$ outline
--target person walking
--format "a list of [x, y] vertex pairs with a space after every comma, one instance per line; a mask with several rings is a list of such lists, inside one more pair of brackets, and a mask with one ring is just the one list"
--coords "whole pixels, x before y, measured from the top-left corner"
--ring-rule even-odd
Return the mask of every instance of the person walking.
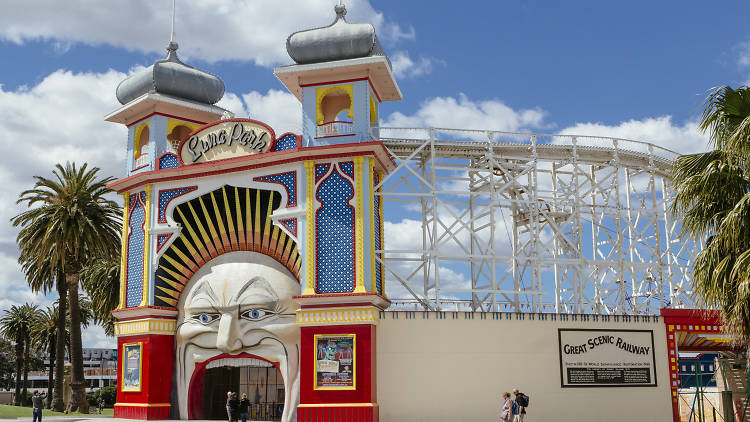
[[504, 392], [502, 398], [503, 396], [503, 405], [501, 409], [501, 422], [513, 422], [513, 411], [512, 413], [513, 405], [513, 401], [509, 392]]
[[236, 421], [238, 420], [239, 402], [238, 396], [236, 392], [232, 392], [230, 397], [228, 401], [230, 414], [230, 422]]
[[230, 391], [227, 392], [226, 408], [228, 420], [228, 422], [233, 422], [231, 410], [230, 405], [230, 400], [232, 396], [232, 392]]
[[239, 403], [239, 414], [242, 421], [243, 422], [247, 422], [248, 415], [249, 411], [250, 402], [248, 398], [247, 399], [247, 394], [243, 393], [241, 399]]
[[44, 404], [44, 400], [47, 396], [44, 394], [39, 395], [39, 391], [34, 391], [32, 398], [32, 402], [33, 422], [42, 422], [42, 412]]
[[528, 407], [529, 400], [528, 396], [518, 390], [514, 388], [512, 391], [515, 396], [515, 401], [519, 408], [519, 413], [515, 417], [515, 422], [523, 422], [526, 412], [526, 407]]

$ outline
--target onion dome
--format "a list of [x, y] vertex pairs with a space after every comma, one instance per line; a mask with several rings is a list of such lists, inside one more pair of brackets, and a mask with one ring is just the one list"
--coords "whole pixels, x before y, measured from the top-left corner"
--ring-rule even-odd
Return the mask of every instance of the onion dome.
[[345, 21], [346, 10], [343, 5], [335, 5], [336, 18], [330, 26], [296, 32], [290, 35], [287, 40], [287, 51], [291, 58], [298, 64], [306, 64], [374, 56], [386, 56], [377, 38], [374, 26], [368, 23], [361, 23], [351, 24]]
[[167, 48], [167, 55], [165, 59], [156, 62], [151, 66], [123, 80], [118, 86], [116, 92], [117, 99], [121, 104], [125, 104], [147, 93], [157, 93], [188, 100], [209, 104], [215, 104], [223, 97], [225, 89], [223, 82], [218, 77], [185, 64], [179, 60], [177, 55], [178, 43], [170, 42]]

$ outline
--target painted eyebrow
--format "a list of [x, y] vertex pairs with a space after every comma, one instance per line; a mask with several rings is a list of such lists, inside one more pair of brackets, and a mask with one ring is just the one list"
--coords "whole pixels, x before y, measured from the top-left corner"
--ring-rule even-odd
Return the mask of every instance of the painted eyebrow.
[[253, 277], [252, 279], [248, 280], [238, 292], [235, 297], [236, 298], [236, 302], [240, 302], [241, 298], [246, 291], [257, 282], [258, 283], [258, 287], [264, 290], [273, 298], [274, 302], [278, 302], [278, 297], [271, 287], [267, 280], [261, 277]]
[[219, 301], [215, 293], [210, 285], [207, 280], [203, 280], [199, 286], [193, 292], [190, 297], [191, 301], [195, 299], [199, 294], [204, 294], [215, 303], [218, 303]]

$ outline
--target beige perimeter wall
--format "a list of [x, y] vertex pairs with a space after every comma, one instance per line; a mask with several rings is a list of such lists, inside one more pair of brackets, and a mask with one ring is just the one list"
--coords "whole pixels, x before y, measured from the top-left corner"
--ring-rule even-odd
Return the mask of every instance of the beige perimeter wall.
[[[569, 318], [565, 321], [526, 316], [522, 321], [514, 314], [501, 314], [502, 319], [493, 319], [491, 313], [483, 320], [478, 313], [470, 320], [464, 312], [445, 312], [442, 320], [433, 312], [383, 312], [377, 328], [377, 374], [380, 420], [384, 422], [435, 422], [440, 421], [463, 422], [498, 421], [501, 393], [516, 387], [531, 396], [526, 422], [542, 421], [559, 422], [604, 421], [608, 422], [659, 421], [672, 421], [664, 325], [661, 319], [616, 321], [611, 316], [608, 322]], [[621, 329], [653, 330], [657, 377], [657, 387], [561, 388], [558, 337], [558, 328]]]

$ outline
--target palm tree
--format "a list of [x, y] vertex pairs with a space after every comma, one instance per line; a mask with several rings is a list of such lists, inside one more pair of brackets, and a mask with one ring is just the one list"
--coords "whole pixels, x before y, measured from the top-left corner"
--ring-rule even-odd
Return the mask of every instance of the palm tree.
[[[15, 305], [11, 306], [10, 310], [5, 310], [5, 314], [0, 320], [0, 334], [7, 338], [15, 342], [16, 362], [16, 379], [14, 404], [18, 406], [22, 404], [22, 399], [27, 396], [28, 369], [31, 330], [38, 318], [38, 308], [34, 305], [29, 305], [28, 303], [20, 306]], [[23, 373], [23, 386], [22, 388], [21, 376]]]
[[33, 328], [32, 335], [32, 342], [38, 349], [46, 351], [49, 359], [48, 370], [48, 380], [47, 407], [50, 408], [52, 402], [56, 355], [57, 327], [59, 317], [58, 306], [48, 307], [42, 311], [39, 319]]
[[12, 219], [14, 226], [22, 226], [17, 238], [21, 255], [19, 260], [25, 268], [35, 265], [48, 269], [50, 277], [54, 276], [57, 268], [61, 268], [64, 275], [71, 315], [71, 333], [72, 393], [70, 409], [87, 413], [88, 403], [85, 397], [85, 383], [83, 367], [79, 294], [79, 273], [85, 263], [100, 257], [112, 259], [119, 254], [120, 208], [115, 202], [104, 197], [112, 191], [105, 186], [114, 178], [98, 179], [99, 169], [95, 167], [89, 170], [85, 164], [78, 169], [75, 164], [66, 163], [65, 167], [59, 164], [53, 172], [54, 178], [35, 176], [36, 181], [33, 189], [22, 192], [18, 203], [25, 203], [30, 209]]
[[[67, 287], [61, 266], [53, 267], [49, 258], [41, 255], [39, 250], [31, 249], [22, 252], [22, 256], [19, 260], [26, 275], [27, 281], [34, 293], [41, 291], [46, 294], [56, 287], [58, 295], [57, 306], [58, 314], [67, 315]], [[58, 374], [64, 374], [64, 365], [65, 351], [69, 346], [69, 332], [67, 328], [66, 318], [57, 318], [56, 343], [54, 356], [55, 364], [54, 372]], [[64, 378], [62, 375], [54, 378], [54, 387], [51, 405], [53, 410], [60, 412], [65, 411], [64, 396]]]
[[682, 156], [676, 160], [672, 170], [672, 177], [675, 188], [675, 196], [671, 206], [672, 213], [682, 218], [683, 231], [697, 239], [708, 237], [705, 247], [697, 256], [693, 270], [693, 289], [700, 304], [707, 309], [718, 309], [721, 313], [725, 326], [738, 337], [746, 349], [750, 348], [750, 88], [744, 86], [736, 89], [725, 86], [713, 89], [707, 97], [700, 125], [701, 130], [708, 133], [713, 151]]
[[119, 305], [120, 279], [120, 261], [116, 259], [114, 260], [98, 259], [84, 268], [81, 273], [84, 288], [91, 299], [93, 311], [94, 322], [103, 326], [107, 335], [114, 336], [114, 324], [115, 320], [111, 313]]

